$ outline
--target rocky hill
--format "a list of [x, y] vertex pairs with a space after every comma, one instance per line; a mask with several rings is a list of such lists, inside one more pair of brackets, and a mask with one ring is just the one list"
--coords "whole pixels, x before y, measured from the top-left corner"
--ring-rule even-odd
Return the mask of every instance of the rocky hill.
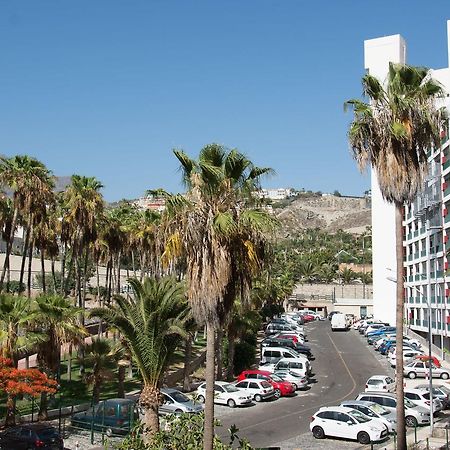
[[333, 233], [340, 229], [353, 234], [361, 234], [371, 223], [371, 212], [370, 201], [365, 198], [347, 197], [330, 196], [300, 196], [282, 208], [278, 208], [274, 205], [274, 213], [282, 224], [282, 234], [295, 234], [295, 230], [309, 228], [318, 228]]

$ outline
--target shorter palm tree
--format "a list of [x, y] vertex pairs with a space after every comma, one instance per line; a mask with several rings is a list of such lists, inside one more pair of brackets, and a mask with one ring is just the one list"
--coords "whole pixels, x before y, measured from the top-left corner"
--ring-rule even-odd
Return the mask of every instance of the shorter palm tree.
[[93, 385], [93, 399], [94, 403], [99, 403], [101, 389], [104, 382], [113, 378], [113, 371], [115, 367], [115, 363], [113, 357], [112, 346], [109, 340], [102, 338], [92, 339], [92, 342], [84, 347], [84, 363], [88, 372], [86, 372], [85, 377], [86, 382]]
[[136, 279], [130, 279], [129, 283], [135, 295], [126, 297], [116, 296], [114, 304], [107, 308], [96, 308], [91, 311], [91, 316], [100, 318], [119, 331], [139, 370], [144, 384], [139, 400], [140, 406], [145, 410], [144, 427], [144, 439], [149, 442], [152, 435], [159, 430], [158, 408], [161, 400], [160, 387], [164, 372], [177, 347], [182, 343], [182, 338], [186, 337], [185, 326], [189, 316], [189, 311], [185, 298], [185, 287], [170, 276], [158, 280], [146, 278], [142, 283]]

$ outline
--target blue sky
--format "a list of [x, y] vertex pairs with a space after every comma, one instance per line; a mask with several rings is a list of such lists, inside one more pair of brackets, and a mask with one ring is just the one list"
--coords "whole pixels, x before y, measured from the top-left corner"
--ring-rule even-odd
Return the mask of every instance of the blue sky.
[[345, 99], [360, 95], [360, 79], [363, 73], [363, 40], [400, 32], [408, 42], [408, 63], [437, 68], [447, 66], [446, 21], [450, 16], [449, 0], [434, 0], [431, 7], [415, 0], [364, 2], [360, 1], [248, 0], [207, 1], [197, 0], [84, 0], [70, 1], [0, 0], [0, 153], [8, 155], [28, 153], [40, 159], [57, 175], [80, 174], [97, 177], [105, 185], [104, 194], [108, 200], [139, 197], [146, 189], [162, 187], [170, 191], [182, 190], [172, 147], [182, 148], [193, 157], [205, 143], [215, 142], [238, 148], [259, 165], [273, 167], [278, 174], [264, 183], [268, 187], [289, 186], [329, 192], [337, 189], [346, 194], [360, 194], [370, 186], [369, 177], [360, 175], [348, 150], [345, 131], [351, 115], [344, 115], [342, 105]]

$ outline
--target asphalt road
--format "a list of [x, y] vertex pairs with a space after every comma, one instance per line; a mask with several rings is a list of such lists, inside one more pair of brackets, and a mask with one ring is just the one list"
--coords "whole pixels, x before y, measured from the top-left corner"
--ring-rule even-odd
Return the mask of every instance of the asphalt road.
[[239, 436], [247, 438], [254, 447], [281, 446], [282, 450], [298, 448], [304, 449], [333, 448], [359, 448], [359, 444], [343, 441], [315, 441], [309, 430], [310, 417], [321, 407], [336, 405], [347, 399], [353, 399], [364, 390], [366, 380], [373, 374], [388, 374], [387, 364], [380, 364], [379, 360], [368, 348], [357, 332], [353, 330], [346, 332], [331, 332], [330, 321], [308, 323], [305, 327], [312, 351], [315, 358], [311, 365], [315, 374], [308, 390], [300, 392], [294, 397], [265, 402], [246, 407], [232, 409], [225, 406], [215, 406], [216, 416], [223, 426], [216, 428], [216, 433], [225, 439], [228, 435], [227, 429], [234, 424], [239, 428]]

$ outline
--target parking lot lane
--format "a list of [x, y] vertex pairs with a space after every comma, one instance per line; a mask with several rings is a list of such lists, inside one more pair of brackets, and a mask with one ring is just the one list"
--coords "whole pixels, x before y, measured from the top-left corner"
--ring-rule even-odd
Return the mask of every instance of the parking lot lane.
[[[231, 409], [224, 407], [216, 407], [216, 416], [222, 423], [222, 427], [216, 429], [216, 433], [226, 439], [228, 435], [227, 429], [234, 424], [240, 429], [239, 435], [248, 439], [253, 446], [260, 447], [275, 445], [309, 435], [310, 418], [320, 407], [335, 405], [346, 399], [352, 399], [364, 390], [366, 380], [373, 374], [386, 374], [386, 369], [371, 354], [365, 343], [355, 331], [331, 333], [329, 321], [310, 323], [305, 327], [315, 359], [312, 363], [314, 375], [308, 390], [298, 391], [295, 397], [260, 403], [250, 407]], [[321, 441], [316, 448], [323, 448], [334, 441]], [[351, 444], [341, 448], [357, 448]]]

